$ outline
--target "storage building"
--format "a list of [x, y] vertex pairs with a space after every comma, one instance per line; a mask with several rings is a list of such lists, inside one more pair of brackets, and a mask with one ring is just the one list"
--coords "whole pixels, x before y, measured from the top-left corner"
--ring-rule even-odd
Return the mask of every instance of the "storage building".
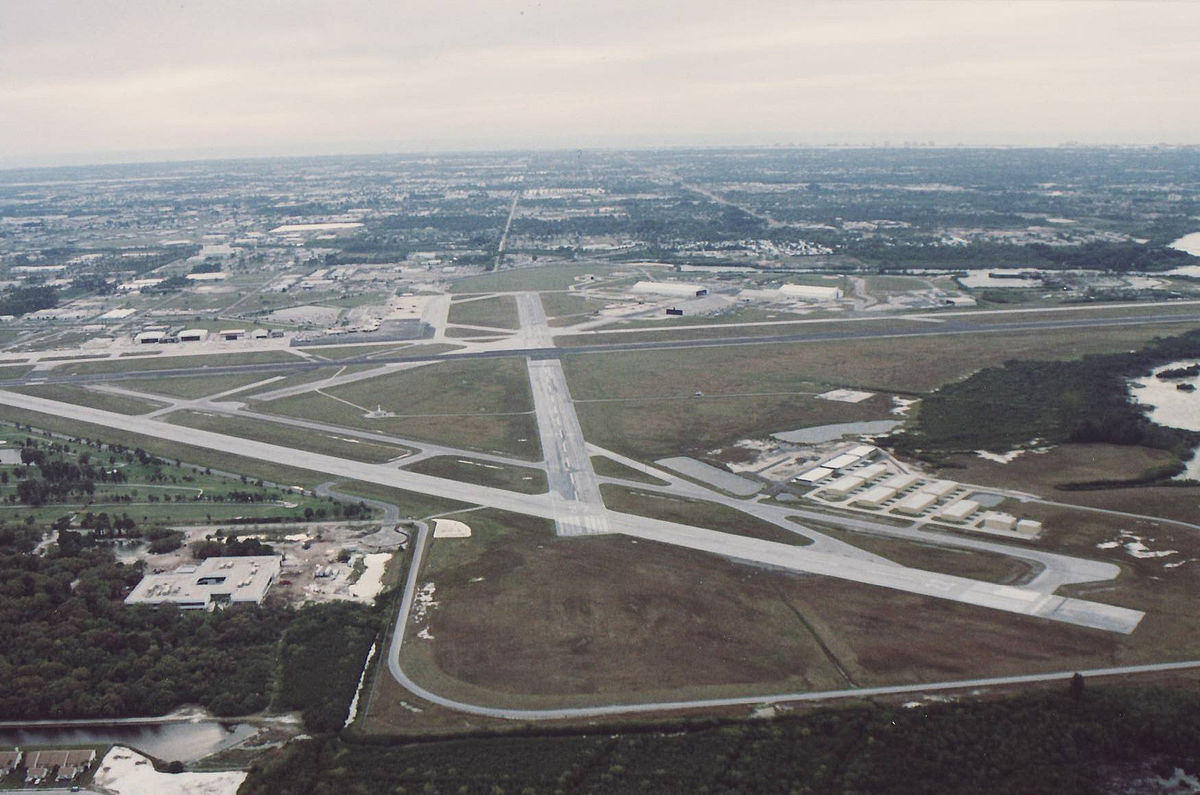
[[920, 515], [939, 500], [937, 496], [923, 491], [918, 491], [911, 494], [892, 506], [892, 510], [896, 512], [908, 515]]
[[261, 604], [271, 586], [277, 579], [281, 569], [282, 556], [217, 557], [209, 558], [200, 563], [184, 565], [169, 573], [145, 575], [125, 600], [126, 604], [174, 605], [182, 609], [207, 609], [231, 603], [250, 603]]
[[1016, 524], [1016, 532], [1026, 535], [1037, 535], [1043, 528], [1042, 522], [1029, 519], [1021, 519]]
[[1009, 514], [998, 512], [988, 512], [983, 515], [982, 527], [987, 530], [1010, 532], [1015, 529], [1016, 521], [1016, 517]]
[[886, 465], [882, 463], [875, 463], [854, 471], [854, 474], [862, 478], [868, 482], [875, 480], [886, 474], [888, 470]]
[[964, 499], [953, 502], [944, 508], [938, 513], [938, 517], [949, 521], [960, 522], [965, 520], [979, 509], [979, 503], [972, 500]]
[[946, 496], [959, 488], [959, 484], [955, 482], [946, 480], [936, 480], [924, 484], [921, 488], [922, 491], [932, 494], [940, 498]]
[[843, 294], [840, 288], [828, 286], [793, 284], [786, 284], [779, 288], [780, 295], [786, 298], [797, 300], [817, 302], [833, 301], [841, 298]]
[[858, 496], [854, 500], [854, 504], [866, 507], [876, 508], [881, 506], [895, 495], [895, 490], [885, 486], [874, 486]]
[[208, 337], [209, 332], [204, 329], [184, 329], [179, 332], [178, 337], [181, 342], [200, 342], [205, 341]]
[[837, 497], [844, 497], [854, 491], [861, 487], [864, 483], [863, 479], [854, 475], [843, 475], [825, 486], [823, 492], [825, 494]]
[[825, 467], [814, 467], [798, 475], [794, 480], [806, 483], [815, 483], [827, 477], [833, 473], [833, 470]]
[[919, 476], [913, 474], [903, 473], [899, 473], [885, 480], [882, 485], [885, 485], [900, 491], [908, 488], [920, 480]]

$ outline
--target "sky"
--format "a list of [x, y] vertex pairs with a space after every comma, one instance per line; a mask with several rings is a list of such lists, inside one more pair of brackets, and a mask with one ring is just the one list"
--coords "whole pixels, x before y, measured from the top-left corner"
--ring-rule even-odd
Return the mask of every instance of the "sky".
[[1200, 143], [1200, 2], [980, 1], [883, 2], [776, 0], [562, 0], [336, 0], [0, 0], [0, 166], [202, 157], [551, 148], [867, 144], [1011, 145]]

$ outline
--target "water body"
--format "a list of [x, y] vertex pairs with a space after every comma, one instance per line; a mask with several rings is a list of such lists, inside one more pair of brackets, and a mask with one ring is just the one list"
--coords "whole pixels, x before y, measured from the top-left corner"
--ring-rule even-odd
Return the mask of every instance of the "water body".
[[[1147, 415], [1156, 424], [1188, 430], [1200, 431], [1200, 376], [1179, 379], [1161, 380], [1154, 375], [1163, 370], [1192, 366], [1197, 360], [1185, 360], [1172, 363], [1156, 368], [1153, 375], [1132, 380], [1130, 393], [1134, 402], [1149, 408]], [[1178, 478], [1200, 480], [1200, 449], [1198, 449]], [[1188, 392], [1177, 389], [1175, 385], [1187, 383], [1197, 387], [1197, 391]]]
[[810, 427], [787, 432], [772, 434], [773, 438], [787, 442], [802, 444], [818, 444], [839, 439], [847, 435], [873, 435], [886, 433], [901, 425], [902, 421], [890, 420], [880, 420], [876, 421], [853, 422]]
[[1170, 243], [1168, 247], [1178, 250], [1183, 251], [1194, 256], [1200, 256], [1200, 232], [1195, 232], [1186, 235]]
[[197, 760], [229, 747], [254, 735], [257, 728], [248, 724], [224, 724], [213, 721], [191, 723], [19, 729], [0, 729], [0, 747], [47, 745], [87, 745], [118, 744], [130, 747], [166, 761], [180, 760], [186, 762]]

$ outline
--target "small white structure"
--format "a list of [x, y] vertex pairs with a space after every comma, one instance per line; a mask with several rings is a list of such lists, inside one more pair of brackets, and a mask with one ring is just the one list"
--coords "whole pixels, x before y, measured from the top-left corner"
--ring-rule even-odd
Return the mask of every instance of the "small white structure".
[[678, 282], [637, 281], [630, 289], [631, 293], [667, 296], [672, 297], [696, 297], [708, 294], [708, 288], [701, 284]]
[[243, 339], [246, 335], [246, 331], [243, 329], [226, 329], [219, 332], [220, 339], [227, 341], [234, 341]]
[[1021, 519], [1016, 524], [1016, 531], [1021, 534], [1033, 536], [1039, 534], [1044, 527], [1040, 521], [1028, 519]]
[[924, 513], [927, 509], [938, 501], [937, 496], [923, 491], [918, 491], [909, 495], [893, 506], [892, 510], [899, 513], [916, 516]]
[[1009, 514], [998, 512], [988, 512], [983, 515], [982, 525], [983, 529], [988, 530], [1006, 532], [1011, 532], [1015, 530], [1016, 522], [1016, 517]]
[[846, 454], [855, 456], [861, 459], [873, 455], [878, 449], [872, 445], [860, 444], [846, 451]]
[[458, 520], [444, 519], [434, 519], [434, 538], [469, 538], [471, 535], [471, 528], [466, 524]]
[[215, 557], [209, 558], [200, 563], [184, 565], [169, 573], [145, 575], [125, 600], [126, 604], [174, 605], [181, 609], [210, 609], [224, 604], [243, 603], [261, 604], [271, 586], [277, 579], [281, 570], [282, 556]]
[[882, 463], [875, 463], [854, 471], [854, 474], [862, 478], [867, 482], [875, 480], [888, 473], [888, 467]]
[[794, 480], [806, 483], [817, 483], [832, 474], [834, 470], [824, 467], [819, 466], [798, 474]]
[[919, 476], [907, 473], [898, 473], [884, 481], [882, 485], [888, 486], [898, 491], [901, 491], [910, 487], [920, 480]]
[[865, 482], [862, 478], [854, 475], [843, 475], [834, 481], [828, 484], [824, 488], [824, 493], [838, 497], [844, 497], [860, 488]]
[[978, 510], [980, 506], [978, 502], [967, 499], [963, 499], [954, 502], [945, 507], [937, 514], [939, 518], [945, 519], [950, 521], [959, 522], [964, 521]]
[[137, 344], [157, 344], [162, 342], [163, 338], [162, 332], [156, 331], [143, 331], [134, 336], [134, 342]]
[[895, 490], [885, 486], [874, 486], [854, 499], [854, 504], [873, 508], [877, 508], [881, 506], [895, 495]]
[[834, 301], [843, 297], [842, 289], [835, 287], [797, 284], [785, 284], [779, 288], [778, 292], [784, 297], [795, 300], [817, 302]]

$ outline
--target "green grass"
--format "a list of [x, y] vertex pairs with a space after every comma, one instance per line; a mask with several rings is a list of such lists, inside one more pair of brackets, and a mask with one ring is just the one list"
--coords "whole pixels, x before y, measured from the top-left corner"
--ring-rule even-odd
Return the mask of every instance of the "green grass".
[[[312, 392], [261, 404], [261, 410], [341, 425], [486, 452], [496, 452], [539, 461], [540, 451], [525, 363], [517, 358], [506, 359], [446, 361], [324, 390], [327, 395]], [[395, 413], [396, 417], [366, 418], [363, 411], [340, 401], [344, 400], [370, 410], [378, 406]]]
[[606, 456], [597, 455], [590, 458], [595, 474], [599, 476], [617, 478], [655, 485], [667, 485], [667, 482], [625, 465]]
[[461, 300], [452, 302], [448, 316], [448, 323], [509, 329], [516, 329], [519, 325], [515, 298], [508, 296], [498, 296], [498, 297], [465, 301]]
[[336, 482], [334, 488], [338, 491], [349, 495], [376, 500], [395, 505], [399, 508], [401, 515], [413, 518], [418, 518], [470, 508], [471, 504], [366, 482], [345, 480]]
[[254, 374], [214, 376], [195, 376], [149, 379], [121, 380], [120, 386], [132, 390], [185, 399], [194, 399], [216, 394], [268, 379], [270, 375], [259, 373]]
[[548, 318], [559, 318], [570, 317], [576, 321], [582, 320], [588, 315], [602, 308], [610, 302], [595, 298], [587, 298], [571, 292], [547, 291], [540, 294], [544, 310]]
[[732, 508], [711, 502], [663, 496], [611, 484], [603, 484], [601, 488], [605, 506], [614, 511], [632, 514], [764, 540], [795, 545], [807, 545], [812, 543], [810, 539]]
[[0, 366], [0, 379], [17, 379], [23, 377], [34, 369], [33, 366], [17, 365], [10, 365], [6, 366]]
[[411, 449], [364, 439], [359, 440], [334, 434], [243, 417], [188, 411], [180, 411], [164, 416], [170, 423], [326, 455], [370, 463], [382, 463], [412, 452]]
[[422, 460], [404, 468], [415, 472], [465, 482], [529, 494], [542, 494], [548, 490], [546, 474], [541, 470], [522, 467], [505, 466], [483, 461], [473, 461], [468, 458], [459, 458], [451, 456], [441, 456]]
[[128, 396], [109, 393], [68, 384], [40, 384], [16, 387], [12, 391], [52, 400], [86, 406], [127, 415], [135, 415], [144, 414], [165, 407], [167, 403], [140, 399]]

